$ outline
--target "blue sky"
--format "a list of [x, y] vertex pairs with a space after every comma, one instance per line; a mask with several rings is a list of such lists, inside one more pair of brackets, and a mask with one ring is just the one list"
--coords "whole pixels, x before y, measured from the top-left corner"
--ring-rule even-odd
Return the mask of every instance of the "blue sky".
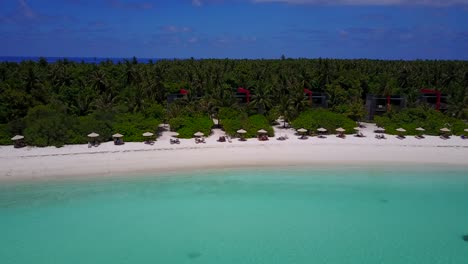
[[287, 57], [307, 57], [395, 59], [459, 59], [468, 60], [468, 0], [270, 0], [69, 0], [0, 0], [0, 56], [134, 57], [144, 58], [278, 58], [283, 54]]

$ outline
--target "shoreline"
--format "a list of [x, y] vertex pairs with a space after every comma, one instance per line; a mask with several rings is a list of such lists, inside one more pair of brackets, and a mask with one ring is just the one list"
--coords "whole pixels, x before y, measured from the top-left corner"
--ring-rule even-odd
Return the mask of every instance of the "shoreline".
[[0, 157], [0, 181], [19, 181], [50, 179], [67, 179], [122, 176], [127, 175], [167, 174], [183, 172], [247, 168], [286, 167], [317, 167], [361, 166], [372, 167], [435, 166], [468, 168], [468, 146], [459, 147], [451, 146], [403, 146], [381, 145], [358, 145], [344, 144], [338, 145], [324, 144], [320, 145], [282, 144], [263, 145], [258, 144], [254, 146], [204, 146], [197, 148], [184, 148], [104, 152], [86, 153], [48, 154], [40, 156]]
[[410, 137], [403, 140], [390, 136], [385, 140], [374, 139], [373, 126], [369, 124], [367, 129], [363, 131], [367, 138], [358, 138], [351, 136], [343, 139], [330, 135], [325, 139], [311, 138], [300, 141], [294, 130], [275, 128], [276, 136], [287, 135], [289, 140], [279, 141], [273, 138], [266, 142], [250, 139], [244, 142], [233, 139], [232, 143], [226, 142], [222, 143], [215, 141], [224, 133], [220, 130], [213, 130], [213, 134], [206, 139], [206, 144], [195, 144], [194, 139], [181, 139], [180, 145], [172, 145], [168, 142], [174, 132], [164, 132], [154, 145], [148, 145], [141, 143], [126, 143], [121, 146], [116, 146], [111, 142], [104, 143], [97, 147], [89, 148], [85, 145], [68, 145], [61, 148], [50, 147], [42, 148], [28, 147], [16, 150], [11, 146], [0, 146], [0, 182], [9, 181], [22, 181], [46, 179], [72, 179], [100, 177], [113, 177], [121, 175], [131, 175], [166, 174], [176, 172], [218, 170], [226, 169], [279, 167], [344, 166], [364, 166], [368, 167], [379, 166], [398, 168], [402, 166], [426, 166], [459, 167], [468, 170], [468, 141], [456, 137], [446, 140], [433, 136], [427, 136], [423, 141]]

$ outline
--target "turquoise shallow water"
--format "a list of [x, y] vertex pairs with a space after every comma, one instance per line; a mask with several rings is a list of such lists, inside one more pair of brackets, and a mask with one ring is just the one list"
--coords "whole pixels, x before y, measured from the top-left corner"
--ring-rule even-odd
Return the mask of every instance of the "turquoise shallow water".
[[466, 264], [468, 259], [468, 243], [461, 238], [468, 233], [468, 169], [449, 170], [438, 168], [415, 168], [391, 170], [383, 168], [261, 169], [209, 172], [197, 172], [192, 174], [75, 181], [57, 181], [26, 183], [3, 183], [0, 187], [0, 264], [102, 263], [236, 263], [379, 263], [383, 264], [414, 263]]

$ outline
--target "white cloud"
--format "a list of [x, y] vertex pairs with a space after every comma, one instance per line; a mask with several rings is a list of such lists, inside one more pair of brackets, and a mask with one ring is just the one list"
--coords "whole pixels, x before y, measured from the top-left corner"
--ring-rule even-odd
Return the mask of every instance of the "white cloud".
[[191, 28], [187, 27], [181, 27], [173, 25], [169, 25], [162, 27], [162, 30], [166, 32], [173, 33], [180, 33], [191, 32], [192, 30]]
[[192, 0], [192, 5], [195, 6], [201, 6], [203, 4], [201, 0]]
[[305, 4], [328, 5], [358, 5], [381, 6], [411, 5], [428, 6], [443, 6], [464, 5], [468, 5], [468, 0], [252, 0], [252, 2], [257, 3], [276, 3], [299, 4]]

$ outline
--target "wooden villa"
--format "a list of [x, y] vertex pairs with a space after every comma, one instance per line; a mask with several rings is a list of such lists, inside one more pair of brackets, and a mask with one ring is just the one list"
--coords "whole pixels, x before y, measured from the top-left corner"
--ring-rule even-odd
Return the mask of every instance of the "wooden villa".
[[313, 92], [312, 91], [305, 88], [304, 89], [304, 95], [307, 100], [309, 100], [309, 103], [312, 108], [318, 108], [316, 107], [327, 108], [328, 106], [327, 97], [325, 93]]
[[367, 120], [373, 120], [375, 115], [382, 115], [387, 112], [392, 111], [397, 111], [402, 109], [406, 107], [406, 99], [400, 95], [384, 96], [377, 96], [369, 94], [366, 97], [366, 102]]

